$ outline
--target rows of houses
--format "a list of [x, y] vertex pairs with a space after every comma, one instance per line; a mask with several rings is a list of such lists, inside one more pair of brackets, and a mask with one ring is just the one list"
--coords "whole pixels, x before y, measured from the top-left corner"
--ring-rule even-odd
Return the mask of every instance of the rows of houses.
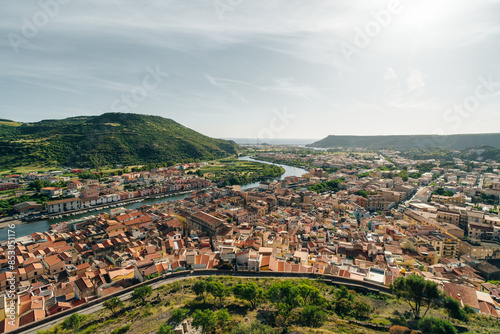
[[[17, 291], [16, 325], [22, 325], [121, 290], [157, 276], [181, 270], [229, 268], [233, 270], [311, 273], [334, 275], [356, 281], [388, 286], [398, 277], [413, 273], [437, 283], [443, 292], [480, 313], [500, 317], [500, 287], [487, 281], [500, 279], [500, 270], [493, 261], [500, 259], [499, 246], [496, 240], [500, 223], [497, 216], [470, 206], [438, 201], [419, 201], [419, 189], [433, 186], [387, 177], [375, 169], [358, 178], [357, 169], [342, 169], [327, 174], [319, 166], [300, 177], [288, 177], [280, 181], [263, 182], [259, 187], [243, 191], [238, 186], [196, 191], [183, 200], [159, 203], [134, 210], [120, 208], [77, 223], [73, 229], [55, 229], [17, 240], [15, 274], [8, 272], [8, 258], [1, 258], [0, 291], [6, 291], [11, 274], [15, 276]], [[314, 193], [308, 189], [311, 185], [339, 179], [343, 179], [337, 192]], [[71, 210], [96, 193], [84, 192], [90, 195], [51, 204], [58, 210]], [[4, 313], [0, 309], [0, 332], [10, 329]], [[441, 170], [434, 182], [449, 182], [441, 179], [445, 172]], [[3, 293], [0, 302], [6, 307], [7, 300]], [[0, 254], [8, 247], [4, 241]], [[204, 183], [195, 177], [190, 182]]]

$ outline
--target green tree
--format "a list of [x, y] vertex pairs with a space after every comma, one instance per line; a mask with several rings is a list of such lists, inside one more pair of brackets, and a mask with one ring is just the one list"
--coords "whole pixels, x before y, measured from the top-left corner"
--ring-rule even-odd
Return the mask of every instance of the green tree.
[[368, 194], [367, 192], [363, 190], [360, 190], [356, 192], [356, 195], [361, 196], [365, 198], [367, 198]]
[[107, 300], [103, 303], [103, 307], [110, 310], [112, 312], [113, 316], [115, 315], [118, 308], [123, 306], [124, 303], [123, 302], [120, 298], [116, 297], [112, 297], [112, 298]]
[[186, 319], [189, 313], [189, 310], [184, 308], [177, 308], [172, 311], [172, 320], [177, 323], [179, 323]]
[[326, 300], [317, 287], [312, 286], [309, 281], [302, 281], [297, 287], [300, 295], [302, 299], [304, 305], [310, 305], [323, 306], [326, 302]]
[[279, 314], [283, 316], [285, 322], [290, 315], [293, 310], [303, 304], [303, 300], [301, 296], [300, 297], [300, 292], [296, 284], [289, 280], [284, 281], [276, 282], [271, 285], [267, 292], [267, 296], [268, 300], [275, 304]]
[[418, 322], [418, 327], [422, 332], [424, 334], [456, 334], [457, 332], [456, 328], [448, 321], [432, 317], [425, 317]]
[[192, 287], [192, 291], [197, 295], [195, 296], [203, 296], [203, 300], [205, 301], [205, 294], [207, 291], [207, 281], [203, 280], [199, 280], [195, 282]]
[[219, 299], [219, 303], [222, 304], [223, 300], [224, 296], [225, 297], [229, 294], [229, 290], [223, 283], [218, 281], [213, 281], [215, 282], [209, 282], [207, 286], [207, 290], [214, 298]]
[[42, 188], [46, 187], [50, 185], [50, 182], [41, 180], [36, 180], [34, 181], [29, 183], [28, 188], [33, 189], [34, 189], [38, 192], [40, 192], [41, 188]]
[[406, 277], [401, 276], [397, 278], [391, 286], [392, 292], [399, 298], [401, 298], [407, 302], [411, 309], [415, 319], [419, 319], [422, 306], [427, 306], [424, 316], [424, 318], [432, 304], [437, 304], [441, 297], [437, 284], [431, 281], [426, 281], [423, 277], [413, 274]]
[[262, 300], [264, 293], [263, 289], [259, 287], [256, 283], [252, 282], [247, 283], [235, 285], [232, 290], [234, 295], [239, 299], [246, 300], [251, 304], [251, 309], [255, 309], [259, 302]]
[[153, 291], [150, 285], [145, 285], [140, 287], [134, 289], [134, 290], [131, 297], [132, 297], [132, 300], [138, 300], [144, 305], [146, 302], [147, 298], [151, 295]]
[[215, 331], [217, 324], [217, 319], [214, 312], [213, 311], [208, 309], [204, 310], [202, 310], [204, 311], [197, 309], [193, 315], [193, 320], [192, 324], [195, 328], [199, 328], [201, 327], [204, 333], [212, 333]]
[[456, 300], [450, 296], [446, 296], [444, 299], [443, 305], [447, 312], [449, 317], [463, 321], [467, 321], [467, 314], [465, 310], [461, 308], [460, 303]]

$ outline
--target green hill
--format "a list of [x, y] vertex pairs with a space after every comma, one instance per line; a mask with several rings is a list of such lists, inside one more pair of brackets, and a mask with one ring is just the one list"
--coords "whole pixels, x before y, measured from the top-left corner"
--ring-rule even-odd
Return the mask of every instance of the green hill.
[[463, 135], [448, 135], [444, 136], [430, 135], [402, 135], [380, 136], [343, 136], [331, 135], [323, 139], [308, 145], [308, 147], [330, 148], [331, 147], [352, 147], [372, 149], [427, 149], [440, 148], [456, 150], [461, 150], [472, 147], [476, 147], [486, 145], [500, 148], [500, 134], [467, 134]]
[[235, 142], [207, 137], [172, 120], [157, 116], [123, 113], [107, 113], [99, 116], [85, 116], [68, 118], [60, 120], [45, 120], [34, 123], [20, 123], [16, 126], [0, 122], [0, 167], [7, 168], [25, 165], [64, 165], [76, 167], [90, 166], [97, 160], [100, 165], [117, 164], [129, 165], [173, 161], [191, 161], [225, 157], [237, 154], [240, 148]]

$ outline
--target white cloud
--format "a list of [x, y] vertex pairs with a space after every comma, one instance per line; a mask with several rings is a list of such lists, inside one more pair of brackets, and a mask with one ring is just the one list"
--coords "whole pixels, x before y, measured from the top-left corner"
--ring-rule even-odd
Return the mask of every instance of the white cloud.
[[[334, 120], [342, 118], [352, 133], [418, 132], [419, 122], [408, 122], [409, 116], [425, 114], [428, 122], [441, 118], [444, 108], [460, 101], [480, 75], [500, 76], [496, 60], [500, 57], [498, 16], [500, 1], [489, 0], [480, 3], [445, 0], [444, 4], [429, 0], [413, 1], [401, 0], [403, 11], [348, 63], [339, 48], [342, 43], [352, 43], [355, 27], [362, 27], [373, 18], [371, 13], [387, 8], [389, 0], [366, 0], [351, 2], [336, 0], [261, 0], [243, 1], [220, 20], [211, 0], [202, 0], [195, 4], [179, 0], [112, 0], [105, 2], [93, 0], [84, 2], [70, 1], [16, 54], [5, 37], [10, 32], [22, 34], [23, 17], [30, 19], [40, 8], [36, 2], [5, 1], [0, 15], [0, 49], [2, 104], [10, 107], [0, 110], [0, 117], [11, 118], [14, 109], [19, 120], [36, 120], [49, 117], [59, 117], [64, 109], [71, 113], [101, 110], [122, 93], [141, 83], [146, 66], [160, 65], [163, 70], [172, 74], [141, 107], [140, 112], [158, 114], [187, 122], [197, 130], [208, 129], [210, 135], [224, 138], [226, 129], [219, 118], [231, 114], [233, 124], [246, 124], [240, 136], [250, 136], [259, 131], [255, 120], [276, 108], [293, 105], [295, 113], [303, 116], [299, 131], [295, 127], [283, 132], [283, 136], [317, 137], [317, 133], [328, 133]], [[463, 126], [462, 131], [495, 131], [493, 122], [486, 122], [481, 130], [471, 122]], [[377, 124], [377, 113], [396, 113], [401, 116]], [[362, 123], [350, 128], [348, 116], [354, 114]], [[330, 116], [333, 122], [317, 122]], [[487, 115], [496, 109], [483, 110]]]
[[409, 72], [410, 72], [408, 77], [407, 80], [407, 84], [410, 91], [418, 90], [423, 88], [425, 86], [425, 82], [424, 81], [423, 76], [420, 70], [414, 68], [410, 68]]
[[384, 76], [384, 80], [387, 80], [396, 79], [397, 77], [394, 70], [390, 67], [388, 67], [386, 72]]

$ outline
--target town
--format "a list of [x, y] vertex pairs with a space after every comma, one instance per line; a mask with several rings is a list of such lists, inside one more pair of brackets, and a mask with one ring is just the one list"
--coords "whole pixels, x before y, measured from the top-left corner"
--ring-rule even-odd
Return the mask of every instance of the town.
[[[388, 288], [398, 277], [413, 273], [437, 284], [444, 293], [479, 313], [500, 318], [500, 253], [500, 219], [498, 211], [498, 198], [500, 194], [500, 164], [492, 160], [465, 160], [458, 158], [446, 163], [433, 159], [415, 160], [405, 157], [398, 151], [385, 150], [376, 152], [358, 151], [308, 153], [297, 150], [282, 152], [258, 146], [254, 159], [309, 168], [300, 175], [262, 181], [256, 187], [245, 189], [238, 185], [216, 187], [206, 176], [196, 172], [204, 163], [157, 168], [111, 176], [105, 181], [94, 178], [64, 179], [66, 188], [41, 186], [39, 192], [51, 198], [68, 197], [47, 201], [45, 206], [32, 201], [22, 202], [12, 206], [19, 216], [40, 215], [55, 216], [115, 204], [109, 211], [84, 219], [53, 224], [50, 231], [35, 233], [15, 239], [14, 273], [9, 268], [9, 257], [1, 257], [0, 292], [8, 290], [14, 278], [17, 292], [15, 325], [8, 324], [8, 299], [1, 293], [0, 332], [5, 332], [166, 274], [192, 270], [225, 270], [253, 272], [286, 272], [336, 276], [359, 283], [365, 282]], [[18, 196], [23, 195], [22, 185], [38, 180], [60, 183], [62, 172], [7, 175], [2, 181], [0, 189], [19, 191]], [[186, 199], [167, 201], [132, 209], [121, 207], [121, 203], [139, 198], [177, 193], [183, 191], [190, 192]], [[8, 240], [1, 243], [0, 254], [7, 254]], [[77, 175], [84, 170], [70, 170]]]
[[[205, 164], [188, 164], [177, 166], [173, 168], [162, 167], [144, 171], [137, 171], [109, 176], [103, 183], [99, 181], [100, 172], [89, 172], [82, 169], [69, 169], [65, 176], [63, 171], [53, 171], [46, 173], [28, 173], [24, 175], [15, 174], [7, 175], [0, 184], [0, 191], [13, 191], [14, 196], [21, 199], [28, 194], [27, 186], [34, 185], [39, 187], [38, 193], [47, 199], [44, 204], [32, 200], [14, 204], [11, 209], [16, 213], [13, 217], [27, 220], [39, 218], [52, 218], [63, 215], [68, 216], [76, 213], [92, 211], [96, 207], [145, 197], [174, 194], [185, 191], [204, 188], [213, 185], [209, 180], [199, 178], [195, 175], [186, 175], [183, 170], [193, 167], [200, 167]], [[85, 172], [85, 178], [72, 178], [66, 175], [77, 176]], [[52, 186], [62, 184], [64, 187]]]

